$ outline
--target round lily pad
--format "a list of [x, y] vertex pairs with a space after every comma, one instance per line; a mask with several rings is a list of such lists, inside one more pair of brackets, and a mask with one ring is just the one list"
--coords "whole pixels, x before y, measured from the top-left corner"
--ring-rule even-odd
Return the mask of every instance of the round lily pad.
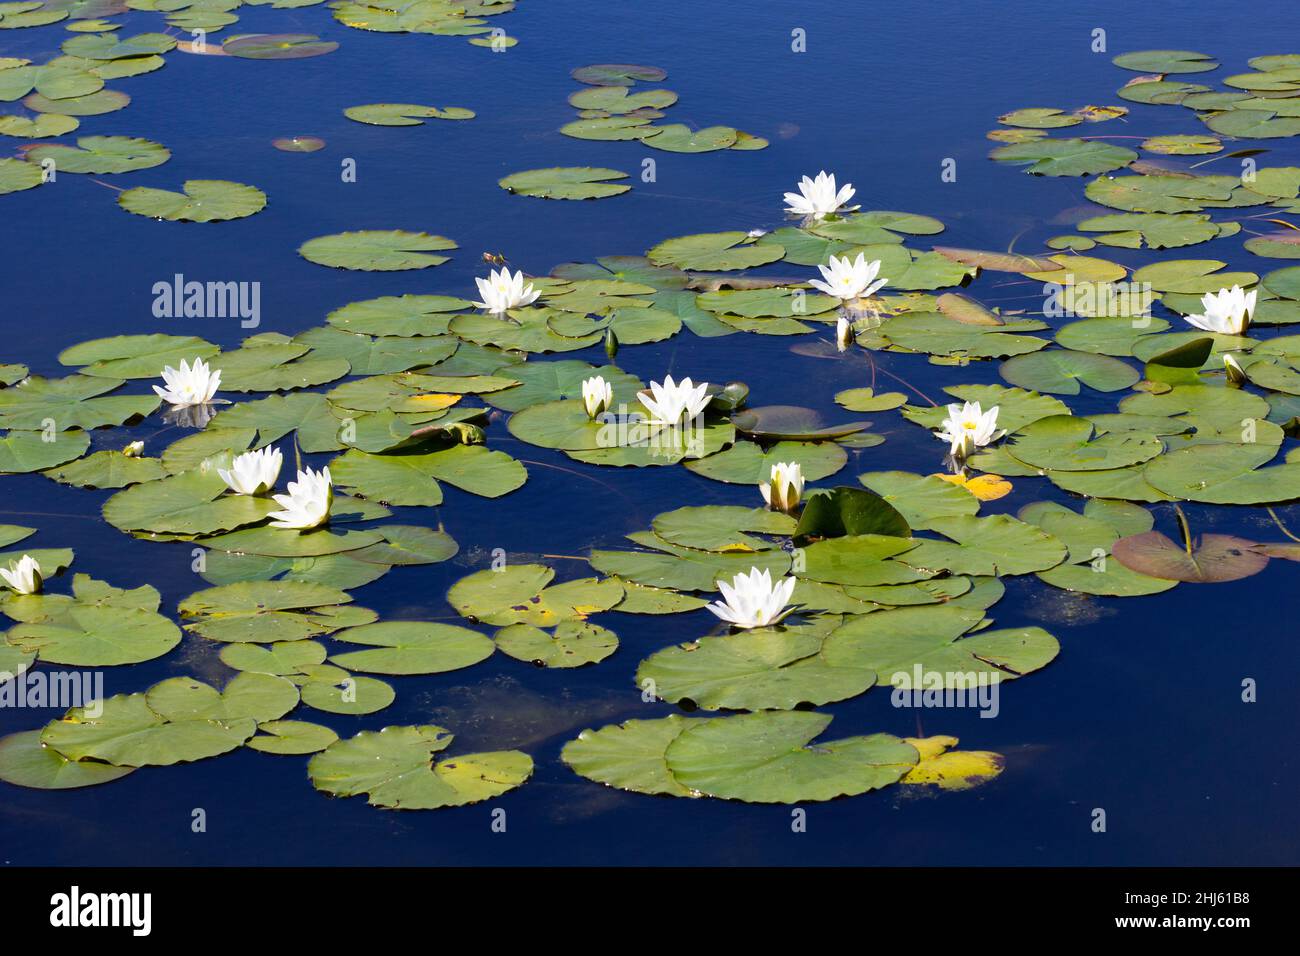
[[46, 790], [70, 789], [97, 785], [118, 779], [134, 771], [135, 767], [121, 767], [94, 760], [70, 760], [50, 747], [42, 746], [40, 730], [34, 730], [12, 734], [0, 739], [0, 780], [17, 786]]
[[366, 271], [391, 271], [426, 268], [444, 263], [448, 258], [433, 253], [456, 248], [456, 243], [449, 239], [422, 232], [411, 232], [400, 230], [348, 232], [314, 238], [303, 244], [299, 249], [300, 255], [312, 262], [329, 267]]
[[32, 93], [23, 99], [24, 105], [37, 112], [59, 114], [78, 117], [101, 115], [123, 109], [129, 104], [131, 99], [129, 95], [116, 90], [101, 89], [90, 93], [58, 99], [52, 99], [40, 93]]
[[0, 158], [0, 195], [16, 192], [37, 187], [43, 184], [43, 170], [38, 166], [18, 159], [8, 158]]
[[284, 152], [308, 153], [318, 151], [326, 146], [325, 140], [314, 136], [294, 136], [292, 137], [280, 137], [272, 141], [272, 145], [277, 149]]
[[379, 126], [413, 126], [422, 125], [425, 119], [465, 120], [474, 118], [475, 112], [461, 107], [437, 107], [403, 103], [381, 103], [350, 107], [344, 110], [344, 115], [357, 122]]
[[367, 795], [370, 805], [396, 809], [430, 809], [474, 803], [496, 797], [523, 784], [532, 773], [533, 760], [520, 751], [503, 751], [448, 757], [435, 761], [434, 756], [451, 743], [451, 734], [440, 727], [426, 725], [410, 727], [388, 727], [378, 732], [364, 731], [352, 738], [336, 742], [312, 758], [307, 768], [314, 787], [335, 796]]
[[352, 670], [392, 675], [441, 673], [470, 666], [489, 657], [495, 649], [492, 640], [485, 635], [460, 626], [416, 621], [388, 621], [337, 632], [334, 638], [345, 643], [366, 646], [372, 649], [353, 651], [331, 655], [330, 663]]
[[338, 735], [330, 728], [309, 722], [286, 720], [276, 720], [258, 724], [258, 734], [245, 743], [248, 748], [266, 753], [285, 755], [302, 755], [320, 752], [338, 740]]
[[764, 712], [691, 723], [666, 748], [665, 759], [671, 775], [685, 788], [715, 797], [762, 803], [801, 803], [859, 794], [895, 783], [917, 763], [917, 751], [909, 744], [889, 734], [875, 734], [813, 744], [831, 722], [831, 715], [799, 712]]
[[396, 698], [396, 694], [391, 685], [371, 677], [346, 675], [328, 678], [317, 676], [307, 680], [301, 684], [301, 701], [308, 706], [324, 712], [356, 716], [377, 712], [391, 705]]
[[578, 200], [603, 198], [621, 194], [630, 190], [629, 186], [608, 181], [627, 178], [627, 174], [618, 170], [592, 167], [556, 167], [514, 173], [499, 180], [498, 185], [509, 192], [536, 198]]
[[1027, 389], [1056, 394], [1079, 394], [1081, 383], [1099, 391], [1110, 392], [1129, 388], [1141, 378], [1141, 373], [1134, 367], [1116, 358], [1099, 354], [1066, 350], [1046, 350], [1014, 357], [1005, 361], [999, 369], [1000, 376], [1012, 384]]
[[136, 187], [122, 192], [118, 198], [118, 204], [127, 211], [138, 215], [171, 221], [206, 222], [233, 220], [253, 215], [265, 207], [268, 198], [261, 190], [245, 184], [219, 180], [188, 180], [182, 186], [182, 193], [146, 187]]
[[256, 721], [249, 716], [227, 721], [203, 718], [168, 720], [148, 707], [144, 694], [111, 696], [102, 703], [102, 713], [96, 717], [86, 713], [84, 708], [73, 708], [64, 718], [53, 721], [41, 731], [41, 742], [71, 760], [93, 759], [124, 767], [166, 765], [197, 760], [225, 753], [242, 745], [256, 731]]
[[599, 662], [614, 653], [618, 646], [617, 636], [610, 630], [583, 621], [562, 621], [551, 634], [529, 624], [514, 624], [501, 629], [493, 636], [497, 647], [508, 656], [540, 666], [552, 668], [571, 668]]
[[667, 72], [658, 67], [629, 64], [598, 64], [571, 70], [571, 76], [578, 81], [596, 86], [617, 86], [624, 87], [631, 86], [638, 82], [659, 82], [667, 76]]
[[171, 152], [161, 145], [145, 139], [121, 136], [87, 136], [78, 138], [76, 147], [61, 144], [39, 145], [25, 150], [24, 157], [30, 162], [40, 164], [51, 160], [58, 172], [110, 174], [154, 167], [166, 162]]
[[1116, 66], [1142, 73], [1181, 74], [1207, 72], [1218, 68], [1219, 64], [1208, 55], [1192, 51], [1178, 50], [1144, 50], [1118, 55], [1111, 60]]
[[340, 44], [332, 41], [323, 41], [315, 35], [297, 34], [251, 34], [227, 39], [221, 48], [226, 55], [254, 59], [294, 59], [311, 57], [332, 53]]
[[1255, 550], [1253, 542], [1229, 535], [1205, 534], [1195, 540], [1190, 549], [1179, 545], [1157, 530], [1120, 539], [1114, 544], [1112, 552], [1115, 559], [1129, 569], [1154, 577], [1178, 581], [1200, 583], [1217, 583], [1238, 580], [1261, 572], [1269, 561], [1268, 556]]
[[654, 720], [628, 720], [621, 724], [605, 726], [597, 730], [584, 730], [577, 738], [566, 743], [561, 753], [561, 760], [575, 772], [586, 778], [620, 789], [646, 794], [692, 797], [701, 796], [678, 783], [669, 770], [665, 758], [665, 751], [683, 730], [697, 723], [701, 719], [672, 714], [665, 718]]

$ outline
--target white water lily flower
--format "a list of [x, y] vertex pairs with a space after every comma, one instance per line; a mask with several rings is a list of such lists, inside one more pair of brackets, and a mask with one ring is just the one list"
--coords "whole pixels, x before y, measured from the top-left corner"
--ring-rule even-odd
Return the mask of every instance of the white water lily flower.
[[333, 497], [331, 476], [328, 467], [316, 472], [309, 468], [298, 472], [297, 481], [290, 481], [287, 486], [289, 494], [272, 496], [284, 510], [270, 513], [272, 527], [301, 530], [307, 530], [321, 526], [328, 520]]
[[1244, 369], [1235, 357], [1231, 354], [1224, 354], [1224, 360], [1225, 370], [1229, 382], [1235, 385], [1239, 385], [1245, 382], [1247, 378]]
[[531, 283], [525, 284], [523, 270], [518, 270], [512, 275], [507, 267], [499, 270], [492, 270], [488, 279], [475, 278], [482, 301], [472, 303], [497, 315], [503, 314], [512, 309], [530, 305], [539, 297], [540, 292], [534, 289]]
[[652, 422], [667, 425], [677, 425], [684, 419], [689, 420], [695, 418], [710, 403], [712, 396], [706, 395], [708, 383], [693, 384], [689, 376], [677, 384], [670, 375], [665, 377], [662, 384], [652, 381], [649, 386], [650, 396], [638, 392], [638, 399], [650, 414]]
[[770, 474], [770, 482], [759, 483], [760, 492], [770, 508], [787, 513], [792, 513], [800, 501], [805, 482], [801, 467], [796, 461], [792, 463], [777, 463], [772, 466]]
[[1203, 314], [1185, 316], [1186, 321], [1196, 327], [1206, 331], [1234, 335], [1244, 335], [1255, 310], [1257, 291], [1246, 292], [1239, 286], [1235, 285], [1230, 289], [1222, 289], [1217, 293], [1206, 294], [1202, 298]]
[[18, 562], [11, 562], [8, 569], [0, 569], [0, 576], [13, 591], [19, 594], [34, 594], [40, 592], [42, 581], [39, 563], [28, 554], [24, 554]]
[[878, 260], [867, 262], [864, 254], [860, 253], [853, 262], [847, 257], [830, 256], [828, 264], [817, 266], [824, 280], [810, 280], [809, 284], [824, 293], [845, 302], [870, 296], [887, 282], [887, 278], [875, 279], [882, 263]]
[[788, 192], [784, 196], [787, 207], [787, 211], [802, 216], [809, 216], [818, 220], [841, 209], [856, 192], [851, 184], [846, 184], [837, 191], [835, 175], [828, 175], [823, 169], [814, 180], [805, 175], [799, 184], [799, 193]]
[[593, 420], [611, 407], [613, 398], [612, 385], [601, 376], [597, 375], [586, 379], [582, 384], [582, 394], [587, 413]]
[[217, 473], [231, 491], [241, 495], [261, 495], [273, 488], [282, 467], [283, 456], [279, 449], [267, 447], [262, 449], [242, 454], [234, 458], [229, 470], [218, 468]]
[[166, 387], [153, 386], [154, 391], [165, 401], [175, 406], [196, 406], [211, 403], [220, 385], [221, 371], [212, 369], [198, 356], [190, 366], [182, 359], [178, 370], [166, 366], [161, 373]]
[[795, 577], [784, 577], [773, 584], [769, 571], [751, 567], [751, 572], [736, 574], [731, 585], [719, 579], [716, 583], [725, 600], [706, 605], [713, 614], [739, 628], [754, 628], [767, 626], [777, 623], [794, 608], [786, 608], [796, 583]]
[[122, 449], [122, 454], [127, 457], [138, 457], [142, 455], [144, 450], [144, 442], [138, 440], [130, 443]]
[[963, 405], [954, 403], [947, 406], [948, 416], [942, 424], [943, 430], [936, 433], [936, 437], [949, 441], [951, 454], [956, 458], [965, 458], [979, 448], [986, 446], [1004, 433], [997, 431], [998, 406], [994, 406], [985, 413], [978, 402], [967, 402]]

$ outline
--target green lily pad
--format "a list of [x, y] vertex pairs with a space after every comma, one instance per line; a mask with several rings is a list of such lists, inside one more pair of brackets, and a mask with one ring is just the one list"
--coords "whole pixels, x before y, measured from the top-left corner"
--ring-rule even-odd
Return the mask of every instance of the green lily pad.
[[322, 236], [309, 240], [299, 248], [300, 255], [312, 262], [329, 267], [366, 271], [392, 271], [427, 268], [445, 263], [449, 258], [433, 253], [458, 248], [452, 240], [422, 232], [369, 230]]
[[642, 138], [642, 142], [651, 148], [680, 153], [699, 153], [731, 148], [737, 144], [739, 133], [736, 129], [724, 126], [715, 126], [694, 130], [683, 124], [672, 124], [655, 128], [659, 131]]
[[107, 174], [120, 173], [159, 166], [170, 158], [170, 151], [161, 145], [146, 139], [121, 136], [87, 136], [78, 138], [76, 147], [59, 144], [33, 146], [25, 151], [24, 158], [39, 165], [50, 159], [59, 172]]
[[657, 696], [672, 703], [688, 700], [705, 710], [733, 709], [742, 710], [792, 709], [804, 703], [818, 705], [857, 696], [876, 684], [876, 671], [847, 661], [831, 665], [819, 656], [824, 634], [815, 626], [753, 629], [738, 634], [704, 638], [692, 643], [665, 648], [643, 661], [635, 674], [638, 687], [652, 687]]
[[307, 722], [287, 720], [275, 720], [258, 724], [258, 734], [246, 742], [246, 747], [260, 752], [284, 755], [304, 755], [320, 752], [337, 741], [339, 736], [330, 728]]
[[1067, 549], [1058, 539], [1038, 528], [1005, 515], [986, 517], [958, 516], [931, 521], [931, 528], [952, 541], [922, 541], [899, 559], [916, 568], [948, 571], [955, 574], [986, 575], [1024, 574], [1053, 568], [1067, 558]]
[[462, 616], [494, 626], [526, 623], [541, 627], [551, 626], [565, 620], [581, 620], [590, 614], [612, 608], [623, 599], [622, 586], [617, 581], [588, 578], [550, 585], [555, 572], [541, 564], [508, 565], [500, 570], [487, 569], [462, 578], [448, 591], [447, 600]]
[[220, 692], [206, 683], [187, 677], [172, 678], [156, 684], [147, 691], [145, 698], [148, 708], [169, 721], [178, 721], [199, 719], [229, 722], [249, 717], [259, 722], [278, 719], [294, 708], [299, 702], [298, 688], [283, 677], [253, 672], [243, 672], [235, 676]]
[[164, 477], [167, 473], [159, 459], [130, 456], [114, 449], [98, 452], [73, 462], [45, 471], [46, 476], [61, 483], [85, 488], [118, 489]]
[[1219, 64], [1208, 55], [1192, 51], [1178, 50], [1145, 50], [1118, 55], [1111, 60], [1116, 66], [1141, 73], [1181, 74], [1207, 72], [1218, 68]]
[[1205, 118], [1206, 125], [1213, 131], [1222, 135], [1242, 139], [1258, 139], [1295, 136], [1300, 133], [1300, 117], [1280, 117], [1270, 110], [1235, 109], [1212, 114]]
[[246, 184], [217, 180], [188, 180], [182, 186], [182, 193], [145, 187], [136, 187], [122, 192], [118, 198], [118, 204], [127, 211], [142, 216], [170, 221], [205, 222], [224, 221], [242, 218], [255, 214], [265, 207], [267, 199], [262, 191]]
[[39, 621], [20, 623], [11, 628], [6, 637], [7, 642], [28, 652], [36, 652], [42, 661], [72, 666], [91, 667], [117, 666], [151, 660], [166, 654], [180, 642], [181, 631], [168, 619], [147, 608], [107, 606], [78, 602], [57, 613]]
[[618, 646], [618, 638], [612, 631], [586, 622], [576, 621], [562, 621], [551, 635], [539, 628], [526, 624], [510, 625], [498, 631], [493, 638], [498, 648], [510, 657], [547, 668], [572, 668], [599, 662], [614, 653]]
[[875, 734], [815, 744], [811, 743], [831, 723], [831, 715], [799, 712], [766, 712], [703, 721], [689, 725], [666, 747], [665, 758], [671, 775], [685, 788], [715, 797], [761, 803], [801, 803], [859, 794], [897, 782], [919, 759], [914, 747], [889, 734]]
[[261, 521], [280, 506], [268, 498], [225, 494], [227, 488], [213, 468], [187, 472], [127, 488], [108, 499], [103, 506], [104, 519], [121, 530], [190, 535], [207, 534], [230, 530]]
[[1143, 476], [1153, 487], [1175, 498], [1218, 504], [1261, 504], [1291, 500], [1300, 497], [1300, 462], [1287, 462], [1276, 465], [1267, 465], [1277, 452], [1275, 446], [1266, 444], [1249, 444], [1208, 443], [1170, 451], [1147, 466]]
[[1105, 355], [1065, 350], [1048, 350], [1014, 357], [1003, 363], [999, 370], [1001, 377], [1012, 384], [1026, 389], [1059, 394], [1080, 394], [1080, 383], [1100, 391], [1109, 392], [1127, 389], [1142, 377], [1137, 369], [1119, 359]]
[[727, 271], [752, 268], [780, 259], [784, 253], [782, 247], [769, 245], [755, 245], [745, 232], [735, 231], [684, 236], [663, 241], [648, 250], [646, 255], [654, 265], [702, 271]]
[[298, 59], [328, 54], [337, 49], [339, 44], [332, 41], [322, 41], [318, 36], [302, 34], [250, 34], [229, 39], [222, 45], [222, 51], [229, 56], [254, 59]]
[[744, 409], [732, 415], [732, 422], [738, 430], [764, 441], [815, 441], [841, 438], [861, 432], [870, 427], [870, 422], [854, 421], [837, 424], [829, 424], [813, 409], [796, 406], [779, 405]]
[[657, 132], [657, 128], [650, 126], [650, 117], [642, 115], [627, 115], [583, 119], [568, 123], [561, 127], [559, 132], [567, 136], [580, 139], [602, 141], [622, 141], [643, 139]]
[[135, 767], [120, 767], [93, 760], [70, 760], [51, 748], [42, 746], [40, 730], [34, 730], [12, 734], [0, 739], [0, 780], [13, 785], [34, 789], [49, 790], [73, 789], [112, 782], [134, 771]]
[[1085, 187], [1085, 196], [1099, 204], [1132, 212], [1153, 213], [1173, 213], [1198, 212], [1206, 202], [1228, 200], [1238, 183], [1237, 177], [1219, 176], [1200, 176], [1190, 178], [1166, 175], [1143, 175], [1139, 176], [1101, 177]]
[[585, 730], [566, 744], [561, 752], [563, 762], [582, 777], [620, 789], [646, 794], [686, 797], [699, 796], [677, 782], [667, 767], [664, 752], [684, 729], [700, 722], [700, 718], [691, 718], [674, 714], [655, 720], [628, 720], [621, 724], [605, 726], [597, 730]]
[[450, 744], [453, 736], [440, 727], [426, 725], [411, 727], [388, 727], [378, 732], [364, 731], [353, 737], [333, 744], [310, 759], [307, 771], [315, 788], [335, 796], [367, 795], [370, 805], [396, 809], [430, 809], [474, 803], [496, 797], [523, 784], [532, 773], [533, 760], [520, 751], [503, 751], [447, 757], [434, 763], [434, 756]]
[[0, 115], [0, 134], [28, 139], [35, 139], [62, 136], [74, 131], [81, 125], [75, 117], [52, 113], [44, 113], [32, 118], [15, 115]]
[[302, 683], [301, 690], [302, 702], [312, 708], [325, 712], [351, 716], [361, 716], [383, 710], [394, 702], [396, 695], [391, 685], [371, 677], [346, 675], [338, 678], [313, 677]]
[[123, 335], [91, 340], [69, 347], [58, 355], [59, 362], [66, 366], [85, 366], [80, 369], [80, 374], [115, 379], [157, 378], [165, 366], [177, 367], [182, 360], [191, 361], [196, 358], [208, 359], [220, 352], [217, 346], [197, 337], [156, 333], [143, 335]]
[[1083, 122], [1081, 117], [1065, 113], [1061, 109], [1034, 107], [1015, 110], [999, 117], [998, 122], [1008, 126], [1032, 129], [1050, 129], [1077, 125]]
[[762, 508], [748, 508], [740, 506], [687, 506], [656, 516], [652, 524], [654, 533], [668, 542], [685, 547], [714, 551], [763, 550], [774, 546], [773, 542], [754, 537], [746, 532], [787, 537], [794, 535], [796, 524], [794, 517]]
[[92, 429], [108, 425], [121, 425], [132, 419], [147, 416], [159, 407], [157, 395], [106, 396], [124, 383], [120, 380], [80, 375], [73, 375], [57, 379], [29, 376], [14, 386], [0, 390], [0, 428], [38, 430], [48, 427], [51, 421], [60, 432], [72, 429]]
[[[1091, 421], [1066, 415], [1059, 415], [1040, 419], [1020, 430], [1008, 449], [1015, 459], [1039, 469], [1073, 471], [1096, 471], [1120, 468], [1150, 460], [1163, 452], [1163, 445], [1156, 436], [1137, 432], [1110, 432], [1098, 436]], [[978, 456], [971, 462], [978, 467]]]
[[369, 646], [374, 649], [354, 651], [332, 655], [330, 662], [343, 668], [371, 673], [397, 675], [441, 673], [470, 666], [489, 657], [495, 648], [491, 638], [460, 626], [414, 621], [387, 621], [335, 633], [334, 638], [345, 643]]
[[674, 104], [678, 98], [676, 93], [663, 89], [641, 91], [634, 93], [621, 85], [601, 85], [593, 89], [582, 89], [570, 95], [569, 103], [581, 112], [593, 111], [606, 114], [623, 115], [634, 113], [643, 114], [664, 109]]
[[328, 655], [324, 646], [314, 641], [304, 640], [263, 645], [242, 643], [228, 644], [222, 647], [219, 655], [222, 662], [228, 666], [237, 670], [280, 676], [297, 674], [307, 668], [322, 664]]
[[876, 670], [882, 684], [898, 685], [903, 678], [911, 679], [918, 668], [924, 674], [941, 674], [944, 687], [973, 686], [980, 680], [995, 683], [1015, 679], [1044, 667], [1059, 654], [1059, 644], [1053, 636], [1038, 627], [978, 632], [966, 637], [960, 636], [982, 619], [982, 611], [949, 604], [889, 609], [851, 618], [825, 638], [821, 654], [823, 661], [836, 666], [852, 665]]
[[16, 192], [37, 187], [44, 183], [43, 172], [40, 167], [17, 159], [7, 158], [0, 158], [0, 195]]
[[72, 708], [64, 718], [50, 722], [41, 732], [41, 744], [72, 760], [92, 759], [122, 767], [165, 766], [219, 755], [240, 747], [256, 731], [256, 721], [249, 716], [228, 721], [200, 718], [169, 721], [151, 709], [146, 702], [146, 694], [116, 695], [102, 702], [102, 713], [97, 718], [87, 714], [84, 708]]
[[1198, 135], [1171, 134], [1151, 137], [1143, 141], [1140, 145], [1143, 150], [1165, 155], [1203, 155], [1222, 151], [1224, 145], [1218, 138], [1202, 134]]
[[618, 170], [594, 167], [555, 167], [546, 169], [530, 170], [509, 175], [498, 181], [499, 186], [509, 192], [538, 198], [576, 200], [604, 198], [628, 192], [632, 187], [608, 181], [627, 178], [627, 174]]
[[344, 115], [348, 118], [364, 124], [380, 126], [411, 126], [424, 125], [425, 119], [465, 120], [474, 118], [476, 114], [472, 111], [461, 107], [436, 107], [405, 103], [381, 103], [349, 107], [344, 110]]
[[739, 441], [726, 450], [713, 455], [686, 463], [686, 467], [697, 474], [714, 480], [747, 485], [771, 480], [772, 466], [780, 462], [793, 462], [799, 465], [806, 481], [816, 481], [831, 476], [842, 468], [849, 457], [841, 446], [832, 442], [813, 442], [781, 441], [767, 448], [748, 441]]
[[965, 489], [934, 475], [924, 476], [901, 471], [881, 471], [859, 475], [859, 482], [878, 494], [901, 514], [909, 526], [920, 529], [930, 528], [935, 520], [951, 517], [975, 515], [979, 509], [979, 499]]
[[629, 87], [638, 82], [659, 82], [667, 76], [666, 71], [658, 67], [629, 64], [599, 64], [573, 69], [570, 75], [580, 82], [596, 86], [610, 86]]
[[46, 470], [80, 457], [89, 447], [89, 435], [80, 429], [57, 433], [55, 441], [45, 441], [42, 432], [10, 432], [0, 440], [0, 474], [19, 474]]
[[996, 147], [989, 156], [998, 161], [1028, 164], [1025, 172], [1036, 175], [1059, 176], [1081, 176], [1108, 172], [1125, 166], [1137, 159], [1139, 154], [1126, 148], [1093, 140], [1067, 139], [1045, 139]]
[[130, 96], [119, 91], [106, 89], [100, 89], [87, 94], [55, 99], [50, 98], [40, 93], [32, 93], [23, 99], [23, 103], [27, 108], [40, 113], [50, 113], [78, 117], [101, 115], [123, 109], [131, 102]]

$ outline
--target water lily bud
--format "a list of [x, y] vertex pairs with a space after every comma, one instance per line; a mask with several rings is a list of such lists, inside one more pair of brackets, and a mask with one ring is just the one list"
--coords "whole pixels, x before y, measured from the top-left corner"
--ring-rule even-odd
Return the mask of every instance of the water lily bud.
[[794, 463], [777, 463], [772, 466], [770, 476], [772, 480], [768, 483], [760, 483], [759, 488], [769, 508], [791, 514], [798, 506], [804, 486], [804, 479], [799, 463]]
[[1246, 376], [1244, 370], [1238, 361], [1230, 354], [1224, 354], [1224, 363], [1228, 381], [1234, 385], [1240, 385], [1246, 382]]
[[143, 441], [134, 441], [125, 446], [122, 450], [122, 454], [127, 457], [138, 457], [143, 454], [144, 446]]
[[604, 348], [607, 355], [612, 361], [615, 357], [618, 350], [618, 340], [611, 326], [607, 329], [604, 341]]
[[853, 325], [846, 316], [840, 315], [837, 321], [836, 332], [836, 339], [838, 351], [843, 352], [847, 351], [856, 341], [856, 337]]
[[594, 420], [611, 407], [613, 399], [612, 386], [601, 376], [597, 375], [584, 380], [582, 384], [582, 394], [584, 403], [588, 416]]

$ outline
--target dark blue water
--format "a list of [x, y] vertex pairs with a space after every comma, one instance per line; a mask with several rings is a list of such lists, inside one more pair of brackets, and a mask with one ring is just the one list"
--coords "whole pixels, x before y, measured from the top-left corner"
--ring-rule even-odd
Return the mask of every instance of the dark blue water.
[[[80, 132], [147, 136], [173, 150], [167, 165], [103, 181], [176, 189], [185, 178], [237, 179], [267, 191], [268, 209], [246, 220], [205, 226], [153, 222], [115, 209], [113, 192], [83, 176], [4, 198], [0, 309], [6, 333], [3, 359], [57, 375], [56, 352], [86, 338], [136, 332], [192, 333], [231, 346], [245, 334], [233, 320], [156, 320], [151, 286], [179, 272], [191, 279], [262, 282], [263, 331], [300, 332], [345, 303], [391, 293], [471, 293], [483, 251], [504, 252], [514, 266], [542, 275], [558, 262], [641, 252], [667, 236], [779, 225], [782, 193], [801, 175], [826, 168], [855, 183], [864, 208], [907, 210], [943, 219], [946, 244], [1033, 252], [1080, 217], [1083, 179], [1038, 180], [985, 160], [995, 116], [1014, 108], [1118, 102], [1113, 91], [1132, 75], [1109, 64], [1112, 54], [1143, 48], [1203, 49], [1239, 73], [1250, 56], [1294, 49], [1296, 12], [1290, 0], [1256, 2], [1245, 19], [1218, 3], [1096, 2], [1074, 8], [1015, 2], [848, 4], [826, 0], [724, 4], [527, 0], [498, 23], [522, 42], [502, 55], [450, 38], [363, 33], [334, 23], [327, 9], [241, 8], [236, 32], [309, 32], [342, 43], [334, 55], [267, 63], [171, 53], [162, 72], [109, 84], [133, 95], [128, 110], [83, 120]], [[520, 747], [538, 768], [528, 785], [488, 804], [429, 813], [389, 813], [313, 791], [302, 759], [242, 751], [193, 765], [139, 771], [112, 785], [59, 793], [0, 786], [1, 856], [9, 864], [1228, 864], [1300, 862], [1295, 806], [1300, 777], [1293, 741], [1300, 691], [1289, 597], [1295, 568], [1277, 560], [1257, 578], [1136, 599], [1077, 599], [1032, 580], [1014, 579], [992, 614], [1002, 628], [1039, 623], [1060, 637], [1062, 654], [1049, 668], [1006, 687], [996, 721], [965, 711], [926, 712], [922, 729], [1007, 755], [1007, 771], [990, 785], [961, 795], [885, 792], [808, 807], [807, 833], [792, 833], [790, 808], [644, 797], [578, 779], [558, 761], [559, 747], [585, 727], [673, 712], [671, 704], [642, 704], [631, 675], [648, 653], [712, 629], [707, 611], [662, 619], [606, 614], [623, 645], [608, 661], [582, 670], [544, 671], [499, 655], [471, 669], [437, 677], [392, 678], [398, 702], [364, 719], [298, 712], [347, 735], [391, 724], [437, 722], [457, 732], [457, 752]], [[489, 442], [530, 463], [526, 487], [494, 503], [448, 488], [440, 509], [397, 509], [397, 521], [444, 523], [463, 551], [448, 564], [401, 569], [356, 592], [357, 603], [389, 616], [450, 618], [445, 589], [503, 547], [515, 561], [613, 546], [662, 511], [687, 504], [753, 504], [753, 490], [706, 481], [683, 469], [601, 470], [513, 441], [498, 422]], [[572, 117], [570, 68], [606, 60], [660, 65], [681, 97], [671, 121], [735, 126], [773, 141], [764, 152], [656, 153], [658, 180], [613, 201], [556, 204], [511, 197], [495, 185], [505, 173], [554, 165], [605, 165], [637, 173], [647, 150], [637, 144], [578, 142], [555, 131]], [[40, 527], [33, 544], [76, 548], [76, 569], [124, 586], [155, 584], [168, 608], [205, 584], [190, 572], [189, 548], [128, 539], [97, 517], [104, 495], [23, 476], [5, 478], [0, 521]], [[743, 335], [705, 341], [684, 332], [667, 343], [624, 349], [618, 363], [645, 378], [670, 373], [750, 383], [753, 405], [796, 400], [834, 414], [833, 392], [870, 383], [866, 359], [818, 360], [791, 353], [791, 339]], [[461, 244], [451, 263], [423, 272], [369, 274], [321, 269], [294, 252], [310, 236], [367, 228], [430, 230]], [[939, 445], [892, 413], [875, 416], [886, 444], [852, 454], [841, 483], [868, 469], [937, 470]], [[214, 645], [193, 635], [164, 660], [106, 672], [108, 693], [130, 693], [168, 676], [228, 677]], [[478, 119], [392, 130], [344, 120], [344, 107], [387, 100], [471, 107]], [[915, 735], [917, 718], [878, 691], [835, 706], [830, 738], [877, 731]], [[916, 356], [876, 356], [877, 364], [936, 398], [943, 384], [997, 381], [995, 363], [943, 370]], [[1188, 110], [1131, 104], [1130, 117], [1083, 130], [1083, 134], [1132, 135], [1201, 131]], [[1190, 507], [1194, 527], [1276, 538], [1256, 509]], [[991, 305], [1036, 308], [1039, 286], [1004, 274], [984, 274], [973, 292]], [[55, 27], [0, 33], [0, 54], [46, 59], [67, 34]], [[1180, 252], [1262, 272], [1286, 264], [1252, 258], [1231, 238]], [[96, 434], [97, 448], [142, 438], [153, 452], [180, 436], [154, 419], [137, 428]], [[1058, 494], [1045, 481], [1024, 480], [986, 515]], [[269, 141], [288, 135], [320, 135], [329, 146], [309, 156], [277, 152]], [[0, 733], [37, 728], [56, 712], [0, 710]], [[1068, 399], [1077, 414], [1113, 409], [1114, 395]], [[157, 14], [131, 13], [122, 35], [161, 28]], [[562, 578], [588, 573], [581, 560], [552, 559]], [[1268, 156], [1269, 165], [1298, 164], [1300, 143]], [[1109, 249], [1104, 256], [1138, 266], [1151, 254]], [[1259, 681], [1259, 702], [1240, 701], [1242, 679]], [[792, 29], [807, 30], [808, 53], [790, 52]], [[1108, 54], [1090, 52], [1095, 27], [1108, 31]], [[507, 810], [507, 832], [491, 832], [491, 808]], [[1090, 831], [1092, 809], [1106, 809], [1108, 832]], [[190, 832], [193, 809], [207, 811], [207, 833]], [[957, 182], [940, 180], [943, 159], [957, 159]], [[357, 182], [341, 182], [340, 163], [356, 160]]]

